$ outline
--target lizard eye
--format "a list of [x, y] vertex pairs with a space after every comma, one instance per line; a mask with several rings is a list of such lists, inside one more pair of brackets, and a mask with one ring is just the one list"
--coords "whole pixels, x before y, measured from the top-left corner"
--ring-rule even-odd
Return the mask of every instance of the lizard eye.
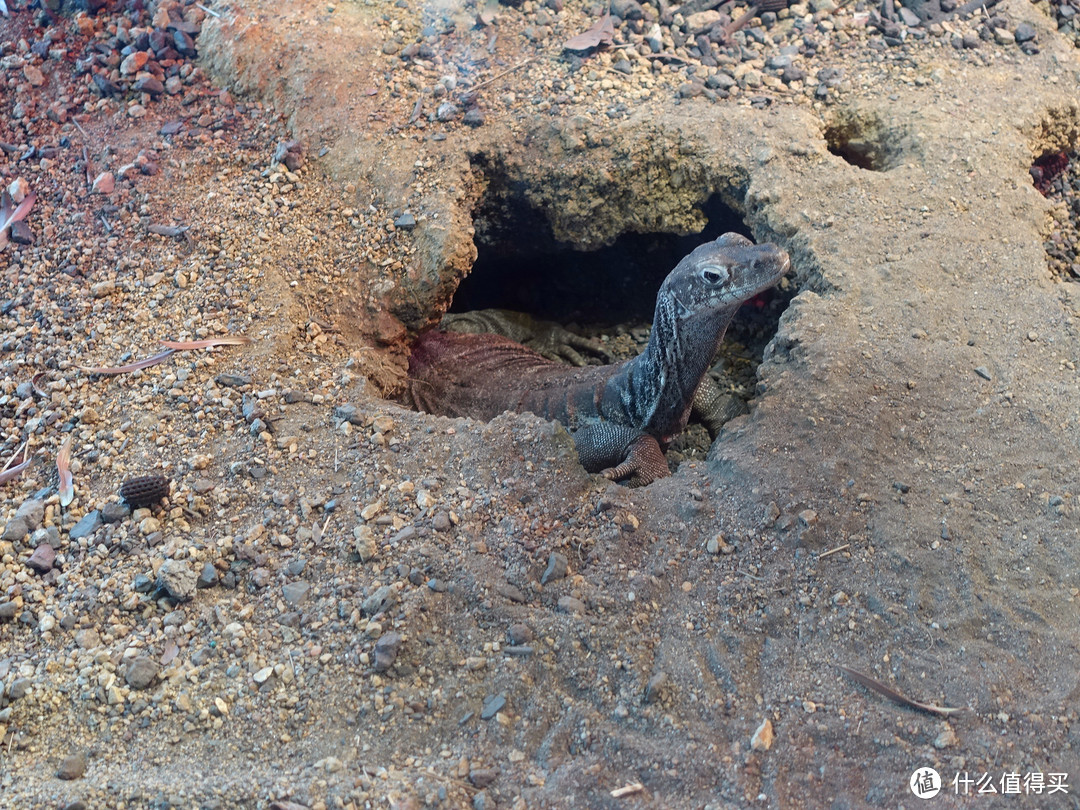
[[729, 274], [726, 268], [717, 266], [707, 266], [702, 269], [701, 274], [702, 279], [707, 283], [714, 286], [721, 284], [729, 278]]

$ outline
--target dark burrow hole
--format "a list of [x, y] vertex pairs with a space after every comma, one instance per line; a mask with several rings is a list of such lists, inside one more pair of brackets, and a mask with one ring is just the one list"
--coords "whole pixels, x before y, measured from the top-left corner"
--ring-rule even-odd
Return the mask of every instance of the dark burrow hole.
[[884, 136], [884, 130], [880, 121], [872, 117], [866, 119], [847, 115], [839, 117], [824, 129], [824, 134], [828, 151], [852, 165], [865, 170], [883, 172], [895, 167], [900, 161], [900, 149], [890, 145]]
[[1060, 280], [1071, 281], [1080, 281], [1080, 162], [1076, 151], [1051, 151], [1040, 156], [1033, 162], [1030, 172], [1034, 187], [1053, 203], [1064, 203], [1068, 216], [1054, 216], [1052, 229], [1043, 245], [1047, 255], [1047, 263], [1052, 275]]
[[[449, 312], [462, 313], [485, 309], [506, 309], [529, 314], [533, 318], [554, 321], [578, 334], [599, 341], [618, 362], [639, 354], [648, 341], [658, 287], [678, 262], [700, 244], [732, 231], [753, 238], [739, 215], [714, 195], [702, 208], [708, 222], [700, 233], [685, 235], [662, 233], [624, 233], [610, 246], [585, 252], [555, 239], [544, 214], [514, 196], [485, 201], [474, 213], [478, 257], [470, 274], [459, 285]], [[778, 319], [797, 290], [789, 277], [778, 286], [743, 304], [731, 324], [711, 374], [731, 397], [732, 415], [746, 411], [756, 389], [756, 372], [766, 345], [776, 333]], [[667, 451], [670, 462], [703, 457], [712, 441], [705, 427], [693, 424]]]

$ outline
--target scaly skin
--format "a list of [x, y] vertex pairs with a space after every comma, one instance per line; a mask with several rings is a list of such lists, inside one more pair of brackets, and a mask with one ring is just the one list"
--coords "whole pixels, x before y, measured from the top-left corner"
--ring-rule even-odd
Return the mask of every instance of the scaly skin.
[[648, 345], [639, 356], [619, 364], [570, 369], [499, 335], [428, 332], [419, 338], [410, 357], [409, 394], [417, 409], [438, 414], [490, 419], [507, 410], [531, 413], [563, 423], [574, 437], [584, 468], [635, 487], [670, 474], [662, 450], [686, 425], [694, 397], [734, 313], [744, 301], [777, 283], [789, 265], [788, 255], [773, 244], [755, 246], [739, 234], [727, 234], [694, 250], [667, 276], [658, 293], [653, 328]]

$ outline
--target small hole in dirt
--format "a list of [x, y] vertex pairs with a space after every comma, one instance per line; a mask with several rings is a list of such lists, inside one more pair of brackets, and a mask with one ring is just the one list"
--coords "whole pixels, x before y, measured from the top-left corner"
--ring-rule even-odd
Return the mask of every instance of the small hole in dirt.
[[861, 169], [873, 171], [885, 171], [889, 167], [884, 162], [879, 145], [861, 138], [858, 132], [847, 126], [834, 126], [825, 130], [828, 151], [844, 160], [848, 163]]
[[886, 121], [876, 112], [851, 109], [837, 110], [825, 127], [824, 134], [828, 151], [860, 169], [879, 172], [887, 171], [902, 164], [907, 152], [919, 152], [917, 142], [902, 124]]
[[[514, 194], [485, 201], [474, 214], [478, 255], [471, 274], [462, 281], [452, 301], [451, 314], [486, 309], [504, 309], [527, 313], [534, 318], [556, 322], [582, 336], [599, 342], [617, 363], [637, 355], [647, 345], [659, 286], [678, 262], [700, 244], [732, 231], [751, 236], [740, 216], [714, 195], [702, 208], [708, 222], [702, 232], [688, 235], [624, 233], [610, 246], [586, 252], [555, 240], [545, 216]], [[730, 399], [731, 416], [746, 411], [756, 389], [756, 371], [766, 346], [775, 334], [779, 317], [797, 290], [787, 277], [776, 287], [743, 304], [729, 327], [723, 344], [710, 373]], [[692, 424], [668, 450], [668, 462], [704, 457], [712, 440], [705, 426]]]

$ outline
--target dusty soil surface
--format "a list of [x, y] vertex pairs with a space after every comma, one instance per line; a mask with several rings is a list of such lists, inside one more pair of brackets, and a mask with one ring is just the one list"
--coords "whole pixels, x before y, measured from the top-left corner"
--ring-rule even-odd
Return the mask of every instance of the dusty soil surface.
[[[1071, 208], [1032, 187], [1033, 160], [1078, 146], [1080, 77], [1068, 10], [1013, 0], [977, 17], [916, 26], [825, 1], [783, 10], [724, 41], [709, 10], [622, 3], [611, 49], [565, 53], [561, 43], [596, 22], [600, 6], [294, 2], [128, 6], [56, 14], [12, 3], [0, 21], [0, 175], [38, 194], [23, 231], [0, 255], [0, 459], [26, 442], [32, 463], [0, 491], [0, 807], [479, 807], [1077, 807], [1080, 788], [1079, 301]], [[748, 233], [791, 251], [793, 297], [763, 353], [750, 413], [731, 421], [703, 458], [683, 460], [672, 477], [632, 491], [584, 473], [566, 431], [525, 414], [488, 423], [427, 417], [394, 405], [411, 336], [440, 317], [480, 251], [494, 251], [491, 288], [513, 286], [515, 261], [551, 247], [597, 250], [623, 234], [700, 232], [717, 203]], [[160, 342], [240, 335], [253, 344], [181, 351], [156, 366], [112, 377], [83, 371], [155, 355]], [[115, 494], [123, 479], [151, 472], [170, 479], [169, 498], [133, 512]], [[899, 705], [841, 672], [851, 667], [918, 701], [959, 710], [944, 717]], [[75, 498], [62, 507], [54, 459], [70, 437]], [[942, 775], [941, 796], [916, 799], [908, 777], [928, 766]], [[612, 327], [602, 289], [580, 319]], [[303, 142], [302, 162], [277, 149], [291, 137]]]

